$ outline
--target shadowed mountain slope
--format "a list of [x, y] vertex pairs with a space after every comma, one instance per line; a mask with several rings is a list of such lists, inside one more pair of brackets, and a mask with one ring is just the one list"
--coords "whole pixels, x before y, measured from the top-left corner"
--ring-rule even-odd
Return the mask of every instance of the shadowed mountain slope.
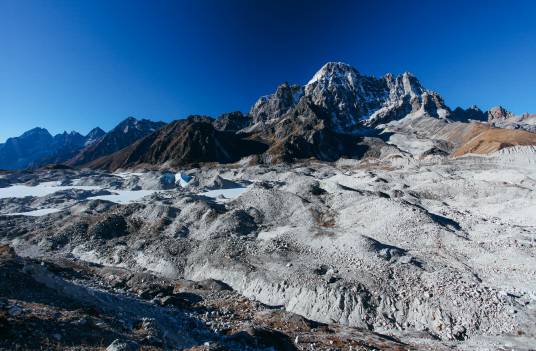
[[214, 128], [213, 119], [201, 116], [192, 116], [186, 119], [173, 122], [154, 133], [113, 154], [88, 163], [88, 167], [114, 169], [142, 164], [160, 164], [168, 162], [172, 165], [185, 165], [206, 162], [228, 163], [237, 161], [242, 157], [253, 154], [261, 153], [267, 148], [263, 143], [247, 139], [233, 132], [220, 131]]

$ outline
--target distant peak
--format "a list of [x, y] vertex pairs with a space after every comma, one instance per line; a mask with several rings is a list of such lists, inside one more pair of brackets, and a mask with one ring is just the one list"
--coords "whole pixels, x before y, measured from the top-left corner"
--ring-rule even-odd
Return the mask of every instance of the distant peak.
[[104, 133], [104, 130], [99, 127], [96, 127], [92, 129], [88, 134], [97, 133]]
[[132, 123], [137, 122], [137, 119], [134, 117], [130, 116], [126, 118], [120, 123]]
[[410, 78], [416, 78], [416, 77], [413, 73], [409, 71], [405, 71], [402, 75], [403, 77]]
[[490, 111], [495, 111], [508, 112], [503, 106], [499, 105], [497, 106], [495, 106], [491, 108], [490, 107]]
[[394, 77], [393, 74], [389, 72], [390, 73], [386, 73], [384, 76], [384, 79], [391, 81], [395, 78]]
[[49, 131], [45, 128], [40, 127], [36, 127], [34, 128], [33, 128], [27, 131], [27, 133], [40, 132], [45, 132]]
[[127, 126], [133, 126], [137, 124], [138, 124], [139, 120], [137, 118], [130, 116], [120, 122], [114, 129], [117, 128], [122, 129]]
[[328, 62], [321, 67], [307, 84], [311, 84], [318, 81], [334, 78], [347, 78], [350, 76], [359, 76], [359, 72], [353, 67], [348, 64], [341, 62]]
[[354, 70], [355, 72], [355, 68], [348, 64], [343, 62], [335, 62], [331, 61], [333, 62], [328, 62], [320, 69], [333, 70]]
[[106, 132], [99, 127], [95, 127], [97, 128], [94, 128], [84, 137], [88, 139], [93, 139], [98, 138], [104, 135], [105, 133]]
[[401, 78], [403, 83], [406, 84], [416, 85], [420, 86], [420, 83], [416, 76], [411, 72], [407, 71], [406, 71], [400, 76]]
[[499, 106], [492, 107], [488, 112], [488, 118], [490, 121], [493, 120], [506, 119], [510, 118], [514, 116], [513, 113], [507, 110], [503, 107], [499, 105]]
[[39, 127], [35, 127], [35, 128], [29, 130], [23, 133], [22, 136], [41, 135], [49, 135], [51, 136], [47, 129]]
[[474, 104], [470, 106], [466, 109], [468, 110], [481, 111], [482, 111], [477, 105]]
[[403, 88], [404, 93], [409, 95], [413, 97], [413, 96], [417, 96], [427, 92], [420, 82], [414, 74], [408, 71], [407, 71], [396, 77], [396, 80], [398, 85]]

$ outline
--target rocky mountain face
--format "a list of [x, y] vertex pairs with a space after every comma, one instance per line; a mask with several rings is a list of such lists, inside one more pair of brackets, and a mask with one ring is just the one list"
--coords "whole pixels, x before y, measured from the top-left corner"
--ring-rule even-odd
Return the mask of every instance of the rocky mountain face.
[[[241, 136], [231, 131], [219, 130], [215, 128], [215, 120], [205, 116], [190, 116], [189, 118], [172, 122], [154, 133], [117, 152], [89, 163], [87, 165], [96, 168], [114, 169], [142, 164], [158, 164], [169, 163], [173, 165], [188, 165], [207, 162], [227, 163], [237, 161], [242, 157], [252, 154], [262, 153], [266, 148], [264, 144]], [[231, 116], [224, 116], [225, 120]]]
[[235, 132], [245, 128], [249, 126], [251, 119], [247, 116], [243, 115], [240, 111], [234, 111], [236, 112], [225, 113], [212, 122], [216, 129], [220, 131], [231, 131]]
[[435, 117], [447, 118], [451, 112], [438, 94], [427, 90], [422, 86], [415, 76], [407, 72], [395, 78], [391, 73], [379, 78], [362, 75], [354, 68], [346, 64], [338, 62], [331, 62], [324, 65], [305, 86], [283, 84], [279, 86], [274, 94], [262, 97], [255, 103], [250, 112], [253, 123], [264, 123], [276, 121], [291, 109], [295, 107], [302, 98], [307, 98], [315, 105], [324, 109], [329, 116], [329, 123], [334, 131], [341, 133], [351, 133], [363, 126], [374, 126], [404, 117], [410, 113], [421, 111]]
[[100, 128], [96, 128], [85, 136], [75, 131], [69, 132], [65, 132], [52, 136], [45, 128], [34, 128], [24, 133], [18, 137], [8, 139], [5, 144], [0, 144], [0, 168], [5, 169], [20, 169], [30, 167], [35, 167], [43, 164], [63, 162], [73, 156], [83, 147], [92, 143], [104, 133]]
[[497, 106], [490, 109], [486, 114], [489, 125], [499, 128], [512, 129], [520, 129], [525, 130], [529, 132], [536, 133], [536, 115], [531, 115], [527, 113], [520, 116], [516, 115], [508, 110], [501, 106]]
[[261, 129], [255, 130], [250, 134], [254, 139], [262, 141], [270, 146], [266, 152], [260, 156], [259, 161], [266, 163], [291, 162], [297, 159], [304, 159], [313, 157], [320, 160], [333, 161], [343, 156], [350, 157], [361, 157], [366, 149], [361, 143], [364, 137], [348, 134], [339, 134], [330, 122], [334, 121], [330, 117], [328, 110], [315, 104], [310, 97], [303, 97], [295, 106], [290, 109], [277, 120], [265, 126]]
[[488, 116], [488, 120], [490, 123], [494, 123], [499, 121], [503, 121], [510, 118], [514, 117], [514, 115], [510, 112], [505, 109], [501, 106], [497, 106], [490, 109], [487, 114]]
[[296, 85], [289, 85], [288, 83], [284, 83], [279, 86], [274, 94], [262, 97], [255, 103], [251, 109], [250, 114], [253, 123], [266, 122], [276, 120], [282, 116], [299, 102], [300, 99], [303, 95], [303, 87]]
[[154, 132], [166, 124], [162, 122], [156, 122], [145, 119], [139, 120], [133, 117], [129, 117], [121, 122], [109, 132], [99, 138], [94, 142], [84, 148], [74, 157], [67, 161], [67, 164], [74, 166], [85, 164], [104, 156], [109, 155], [130, 145], [136, 141]]
[[63, 162], [74, 156], [80, 149], [84, 147], [86, 143], [89, 139], [74, 131], [69, 133], [65, 132], [60, 134], [55, 135], [53, 138], [53, 152], [49, 155], [35, 162], [35, 166], [39, 166], [44, 165]]
[[[313, 157], [321, 160], [332, 161], [341, 157], [360, 158], [372, 149], [371, 140], [376, 148], [386, 146], [382, 139], [377, 138], [373, 140], [367, 137], [378, 136], [384, 124], [414, 115], [449, 122], [452, 112], [445, 104], [441, 96], [424, 88], [414, 75], [410, 73], [395, 76], [388, 74], [380, 78], [361, 75], [355, 68], [343, 63], [331, 62], [323, 66], [305, 86], [291, 85], [285, 83], [279, 86], [274, 94], [262, 97], [255, 103], [250, 112], [252, 126], [241, 132], [251, 133], [271, 146], [260, 159], [266, 162], [292, 161], [296, 159]], [[463, 114], [460, 119], [467, 117]]]
[[142, 164], [183, 166], [206, 162], [228, 163], [237, 161], [244, 156], [256, 156], [250, 161], [258, 163], [269, 164], [284, 162], [292, 162], [299, 159], [315, 158], [319, 160], [334, 161], [341, 157], [360, 158], [368, 152], [372, 142], [376, 149], [387, 145], [380, 139], [371, 140], [360, 135], [339, 133], [333, 125], [328, 110], [315, 104], [310, 97], [302, 97], [298, 103], [277, 119], [268, 120], [259, 124], [263, 127], [250, 126], [242, 114], [226, 114], [215, 120], [204, 116], [191, 116], [187, 119], [175, 121], [158, 131], [119, 151], [85, 164], [92, 168], [104, 168], [110, 170], [132, 167]]
[[59, 146], [58, 147], [58, 148], [65, 147], [77, 147], [84, 144], [85, 142], [85, 137], [80, 134], [80, 133], [73, 131], [69, 133], [65, 131], [65, 132], [58, 134], [53, 137], [53, 143]]
[[96, 142], [107, 133], [99, 127], [97, 127], [93, 129], [86, 135], [84, 145], [87, 146], [92, 144]]
[[4, 144], [0, 144], [0, 168], [5, 169], [11, 169], [26, 168], [34, 162], [50, 154], [49, 148], [53, 141], [52, 135], [45, 128], [35, 128], [23, 133], [20, 137], [9, 138]]
[[455, 121], [466, 122], [471, 120], [487, 122], [488, 118], [488, 115], [475, 105], [473, 105], [466, 109], [459, 107], [453, 110], [449, 118]]

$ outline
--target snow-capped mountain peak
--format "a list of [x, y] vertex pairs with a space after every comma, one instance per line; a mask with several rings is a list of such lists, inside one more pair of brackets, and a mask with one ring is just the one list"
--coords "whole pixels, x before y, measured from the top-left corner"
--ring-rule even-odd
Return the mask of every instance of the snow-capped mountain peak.
[[356, 129], [363, 125], [373, 126], [379, 124], [402, 118], [411, 113], [415, 112], [441, 118], [447, 118], [450, 112], [439, 95], [425, 89], [413, 73], [408, 72], [395, 76], [389, 73], [380, 78], [360, 74], [358, 70], [345, 63], [339, 62], [328, 62], [318, 70], [305, 86], [291, 85], [281, 85], [274, 94], [260, 98], [251, 109], [250, 113], [254, 123], [261, 121], [275, 121], [299, 103], [300, 98], [306, 97], [314, 105], [324, 109], [330, 117], [329, 123], [335, 130], [345, 133]]
[[356, 69], [349, 65], [345, 63], [339, 62], [328, 62], [318, 70], [306, 85], [309, 85], [318, 82], [330, 83], [335, 80], [342, 81], [355, 82], [357, 78], [360, 74]]
[[96, 142], [102, 137], [106, 134], [105, 133], [101, 128], [97, 127], [93, 129], [84, 137], [85, 139], [84, 145], [87, 146]]

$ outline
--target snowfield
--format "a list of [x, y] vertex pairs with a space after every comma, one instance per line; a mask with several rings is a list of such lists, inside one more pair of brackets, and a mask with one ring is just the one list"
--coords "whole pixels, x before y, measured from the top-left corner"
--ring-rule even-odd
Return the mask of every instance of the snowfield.
[[5, 198], [21, 198], [29, 196], [40, 197], [55, 193], [59, 191], [71, 189], [90, 190], [99, 190], [101, 187], [93, 186], [62, 186], [57, 184], [57, 182], [45, 182], [34, 186], [30, 186], [21, 184], [17, 184], [9, 186], [10, 187], [0, 188], [0, 199]]
[[61, 211], [61, 209], [47, 208], [42, 208], [44, 209], [40, 209], [26, 212], [14, 213], [7, 214], [7, 215], [12, 216], [22, 215], [23, 216], [41, 216], [54, 213]]

